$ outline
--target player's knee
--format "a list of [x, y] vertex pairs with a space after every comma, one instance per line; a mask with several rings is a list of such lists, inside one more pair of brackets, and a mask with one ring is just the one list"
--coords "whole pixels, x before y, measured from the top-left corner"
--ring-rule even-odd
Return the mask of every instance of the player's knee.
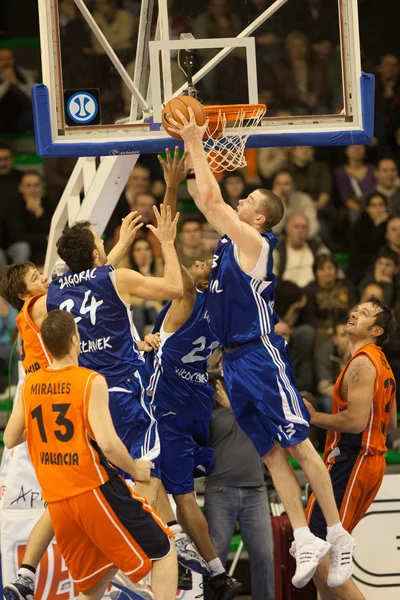
[[313, 458], [318, 455], [314, 447], [311, 443], [309, 439], [306, 439], [299, 443], [290, 447], [289, 449], [290, 453], [295, 460], [300, 464], [304, 461]]

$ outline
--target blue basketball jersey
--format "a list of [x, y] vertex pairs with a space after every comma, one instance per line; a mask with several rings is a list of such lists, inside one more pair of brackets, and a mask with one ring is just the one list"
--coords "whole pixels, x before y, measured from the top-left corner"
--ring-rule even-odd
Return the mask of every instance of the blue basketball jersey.
[[80, 348], [79, 365], [97, 371], [105, 376], [110, 387], [133, 374], [139, 367], [143, 366], [143, 359], [138, 349], [135, 339], [136, 332], [130, 305], [124, 303], [117, 292], [114, 267], [107, 265], [76, 273], [70, 271], [53, 280], [48, 288], [47, 303], [47, 310], [50, 311], [57, 308], [66, 310], [72, 313], [78, 326], [81, 341]]
[[273, 250], [278, 242], [272, 232], [261, 232], [262, 237], [269, 245], [269, 249], [265, 275], [263, 279], [254, 278], [242, 271], [235, 256], [238, 248], [225, 234], [220, 240], [215, 251], [207, 296], [207, 308], [210, 318], [211, 327], [218, 341], [225, 347], [231, 347], [235, 344], [242, 344], [272, 332], [277, 319], [274, 311], [275, 289], [275, 276], [273, 272]]
[[[146, 355], [146, 368], [153, 373], [149, 380], [148, 391], [153, 393], [153, 405], [193, 418], [200, 419], [207, 419], [211, 417], [213, 401], [213, 390], [208, 381], [207, 362], [215, 348], [219, 345], [210, 329], [208, 315], [206, 311], [206, 294], [197, 290], [196, 302], [191, 314], [187, 321], [174, 334], [163, 334], [167, 336], [158, 351]], [[158, 316], [153, 331], [157, 332], [161, 331], [162, 325], [172, 303], [168, 303]]]

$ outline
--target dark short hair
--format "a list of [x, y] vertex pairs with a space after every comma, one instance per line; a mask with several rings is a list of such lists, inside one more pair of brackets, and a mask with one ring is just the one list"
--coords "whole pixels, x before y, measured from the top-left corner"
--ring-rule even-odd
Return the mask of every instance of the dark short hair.
[[276, 178], [280, 175], [289, 175], [293, 182], [294, 182], [293, 177], [293, 173], [287, 168], [282, 168], [275, 173], [273, 177], [273, 182], [275, 182]]
[[22, 172], [21, 177], [21, 181], [26, 176], [33, 175], [37, 177], [41, 180], [42, 180], [42, 176], [41, 175], [38, 171], [34, 170], [26, 170]]
[[261, 193], [262, 197], [259, 207], [259, 211], [266, 219], [264, 230], [267, 231], [271, 229], [275, 226], [282, 220], [284, 213], [284, 206], [282, 200], [275, 194], [271, 191], [260, 187], [257, 191]]
[[392, 312], [388, 306], [376, 297], [373, 295], [368, 298], [367, 302], [372, 303], [379, 311], [375, 316], [375, 321], [374, 325], [377, 325], [383, 329], [383, 333], [378, 337], [376, 339], [376, 344], [380, 346], [394, 334], [396, 329], [396, 321], [394, 316]]
[[385, 248], [381, 250], [376, 259], [375, 262], [381, 258], [386, 258], [384, 259], [392, 260], [396, 266], [398, 263], [398, 257], [397, 253], [388, 248]]
[[75, 272], [79, 272], [84, 271], [93, 267], [93, 253], [96, 248], [93, 234], [90, 230], [91, 224], [89, 221], [81, 221], [76, 223], [71, 227], [66, 227], [58, 240], [56, 245], [59, 256], [67, 264], [68, 268]]
[[34, 264], [30, 261], [26, 261], [13, 264], [7, 267], [0, 281], [0, 295], [12, 306], [17, 310], [21, 310], [25, 302], [18, 295], [24, 295], [28, 293], [24, 279], [28, 271], [31, 267], [36, 268]]
[[316, 256], [314, 261], [313, 268], [314, 275], [316, 276], [316, 274], [317, 270], [321, 269], [326, 263], [331, 263], [334, 267], [336, 271], [338, 270], [338, 266], [331, 254], [325, 254], [325, 253]]
[[135, 239], [131, 246], [130, 256], [131, 268], [139, 273], [140, 271], [139, 267], [136, 262], [133, 255], [135, 249], [138, 243], [146, 243], [151, 252], [152, 258], [150, 265], [150, 271], [151, 275], [155, 275], [156, 269], [156, 262], [154, 254], [154, 250], [152, 245], [147, 238], [139, 238], [141, 237]]
[[44, 320], [41, 327], [41, 333], [44, 343], [54, 358], [61, 359], [65, 357], [69, 352], [71, 348], [72, 337], [76, 334], [76, 326], [74, 318], [71, 313], [64, 310], [56, 309], [49, 313], [47, 317]]
[[198, 214], [194, 213], [193, 215], [187, 215], [181, 219], [180, 218], [178, 229], [180, 234], [187, 223], [193, 223], [197, 224], [201, 227], [204, 224], [205, 220], [202, 214]]
[[368, 207], [372, 199], [372, 198], [379, 197], [384, 203], [387, 208], [388, 206], [388, 201], [386, 196], [379, 192], [374, 192], [376, 193], [371, 193], [367, 196], [365, 204], [365, 207]]
[[10, 152], [11, 155], [12, 153], [11, 148], [9, 144], [5, 142], [1, 141], [0, 144], [0, 150], [6, 150]]

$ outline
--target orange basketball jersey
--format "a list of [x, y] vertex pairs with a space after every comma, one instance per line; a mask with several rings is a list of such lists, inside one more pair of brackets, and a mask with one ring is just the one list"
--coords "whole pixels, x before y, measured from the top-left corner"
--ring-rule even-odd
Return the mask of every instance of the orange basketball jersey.
[[50, 365], [52, 358], [43, 341], [40, 329], [36, 326], [31, 317], [29, 312], [34, 303], [42, 296], [38, 295], [27, 300], [17, 317], [16, 321], [19, 332], [21, 344], [20, 351], [21, 359], [25, 373], [28, 374]]
[[370, 415], [366, 429], [361, 434], [343, 433], [328, 431], [325, 449], [325, 461], [334, 462], [335, 456], [339, 455], [341, 450], [347, 450], [356, 451], [360, 454], [367, 454], [371, 455], [382, 454], [387, 451], [386, 442], [386, 434], [391, 412], [395, 398], [396, 386], [394, 374], [384, 354], [380, 348], [372, 344], [367, 344], [361, 348], [353, 355], [339, 376], [334, 387], [332, 401], [332, 409], [333, 415], [347, 408], [347, 403], [340, 398], [340, 388], [345, 374], [354, 359], [358, 356], [364, 354], [370, 359], [376, 370], [375, 386], [373, 400], [371, 407]]
[[107, 481], [117, 472], [107, 461], [96, 443], [88, 421], [88, 403], [93, 380], [98, 374], [90, 370], [73, 365], [58, 369], [44, 368], [26, 376], [21, 392], [25, 416], [25, 432], [30, 456], [45, 500], [49, 503], [62, 500], [95, 489]]

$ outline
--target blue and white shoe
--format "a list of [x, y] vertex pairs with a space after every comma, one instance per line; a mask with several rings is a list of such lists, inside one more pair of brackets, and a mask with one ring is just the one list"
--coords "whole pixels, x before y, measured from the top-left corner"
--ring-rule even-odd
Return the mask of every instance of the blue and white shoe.
[[[119, 590], [124, 593], [132, 600], [154, 600], [154, 595], [146, 584], [137, 583], [133, 583], [125, 574], [120, 571], [118, 571], [111, 581], [112, 585]], [[111, 594], [112, 597], [112, 591]]]
[[207, 576], [210, 574], [207, 562], [203, 558], [191, 540], [184, 532], [174, 534], [174, 538], [178, 559], [179, 564], [187, 569]]
[[28, 577], [25, 577], [21, 575], [17, 575], [17, 577], [14, 581], [7, 585], [3, 589], [3, 596], [5, 600], [34, 600], [34, 592], [35, 590], [34, 581]]

